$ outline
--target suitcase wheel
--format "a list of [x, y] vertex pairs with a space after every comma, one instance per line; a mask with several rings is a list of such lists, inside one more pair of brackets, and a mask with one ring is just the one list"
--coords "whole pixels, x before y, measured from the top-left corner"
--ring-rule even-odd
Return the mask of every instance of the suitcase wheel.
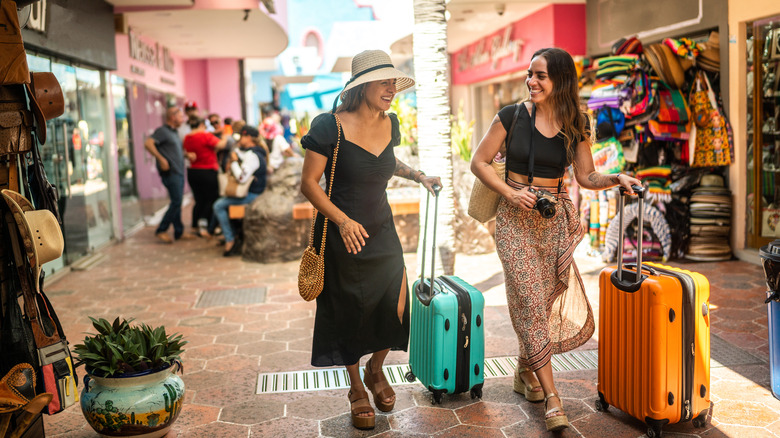
[[699, 416], [695, 417], [692, 421], [693, 426], [697, 428], [702, 428], [706, 426], [707, 413], [706, 412], [702, 412]]
[[444, 390], [433, 390], [432, 393], [432, 401], [431, 399], [432, 404], [441, 404], [442, 402]]
[[482, 388], [479, 388], [475, 387], [470, 390], [470, 395], [472, 399], [480, 398], [481, 400], [482, 396]]
[[662, 435], [662, 431], [661, 427], [648, 427], [647, 436], [649, 438], [660, 438]]
[[410, 371], [405, 374], [405, 378], [409, 383], [413, 383], [416, 379], [416, 376]]
[[597, 411], [603, 412], [607, 412], [609, 407], [609, 405], [606, 401], [603, 394], [600, 391], [598, 394], [599, 398], [595, 401], [595, 407]]

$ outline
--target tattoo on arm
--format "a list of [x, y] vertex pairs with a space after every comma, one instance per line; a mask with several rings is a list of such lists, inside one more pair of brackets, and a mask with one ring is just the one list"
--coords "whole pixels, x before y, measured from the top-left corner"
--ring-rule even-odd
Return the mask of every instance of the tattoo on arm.
[[491, 127], [496, 124], [501, 123], [501, 121], [499, 117], [497, 116], [496, 115], [491, 123]]
[[594, 189], [598, 190], [612, 187], [616, 185], [614, 179], [611, 175], [604, 175], [598, 172], [594, 171], [588, 175], [588, 180], [594, 187]]
[[409, 180], [415, 181], [415, 175], [416, 171], [412, 169], [407, 165], [396, 158], [396, 164], [394, 174], [396, 176], [402, 177]]

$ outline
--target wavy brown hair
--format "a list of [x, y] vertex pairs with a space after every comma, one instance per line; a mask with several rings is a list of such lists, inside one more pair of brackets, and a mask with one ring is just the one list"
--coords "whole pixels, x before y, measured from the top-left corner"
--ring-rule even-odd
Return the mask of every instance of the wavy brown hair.
[[367, 83], [363, 83], [358, 85], [343, 93], [342, 98], [342, 102], [337, 108], [335, 113], [342, 112], [351, 112], [357, 110], [364, 98], [363, 92]]
[[586, 141], [589, 147], [591, 145], [590, 126], [588, 118], [580, 108], [578, 79], [574, 62], [570, 54], [564, 50], [557, 48], [544, 48], [535, 52], [531, 58], [544, 57], [547, 63], [547, 74], [553, 84], [553, 88], [549, 98], [555, 117], [561, 124], [567, 150], [567, 159], [574, 164], [574, 152], [578, 141]]

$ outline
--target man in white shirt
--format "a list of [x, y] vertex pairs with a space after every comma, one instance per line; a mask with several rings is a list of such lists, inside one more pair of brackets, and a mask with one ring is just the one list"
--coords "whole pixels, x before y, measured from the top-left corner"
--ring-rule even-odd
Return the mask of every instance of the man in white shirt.
[[[238, 255], [239, 251], [231, 225], [228, 210], [231, 205], [242, 205], [249, 204], [263, 192], [266, 186], [267, 166], [266, 162], [268, 154], [264, 143], [257, 128], [247, 125], [240, 129], [240, 137], [238, 141], [239, 148], [231, 153], [230, 172], [239, 184], [249, 184], [247, 196], [241, 198], [224, 196], [215, 201], [213, 208], [214, 214], [225, 238], [224, 256]], [[208, 231], [213, 233], [213, 229]]]

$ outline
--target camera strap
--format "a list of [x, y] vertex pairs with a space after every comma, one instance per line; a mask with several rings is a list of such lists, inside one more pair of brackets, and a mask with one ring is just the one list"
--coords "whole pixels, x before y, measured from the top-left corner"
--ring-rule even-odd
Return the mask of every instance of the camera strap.
[[[532, 103], [530, 138], [529, 149], [528, 178], [529, 184], [533, 184], [534, 153], [534, 144], [533, 140], [534, 138], [536, 110], [535, 104]], [[560, 193], [563, 188], [563, 176], [560, 176], [558, 183], [558, 192], [555, 199], [560, 200]], [[566, 152], [564, 148], [564, 153], [561, 157], [560, 168], [565, 170]]]

